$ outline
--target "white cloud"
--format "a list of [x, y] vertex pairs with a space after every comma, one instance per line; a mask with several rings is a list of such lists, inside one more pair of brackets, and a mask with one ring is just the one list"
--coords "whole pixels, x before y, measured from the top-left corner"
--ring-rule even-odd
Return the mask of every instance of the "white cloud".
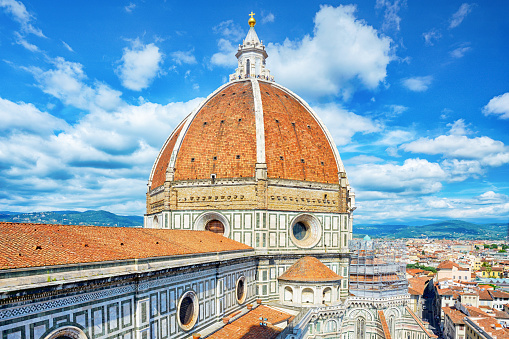
[[450, 20], [449, 30], [450, 29], [454, 28], [460, 25], [464, 19], [471, 11], [474, 5], [466, 4], [468, 3], [463, 3], [458, 10], [458, 11], [453, 14]]
[[406, 159], [402, 165], [388, 163], [384, 164], [365, 164], [355, 167], [349, 171], [349, 176], [351, 184], [363, 191], [376, 191], [394, 193], [401, 195], [419, 195], [439, 192], [442, 187], [441, 181], [447, 178], [446, 172], [436, 163], [432, 163], [424, 159], [415, 158], [417, 159]]
[[62, 41], [63, 46], [69, 51], [71, 52], [75, 52], [74, 51], [66, 42]]
[[41, 30], [33, 26], [31, 22], [34, 18], [32, 14], [29, 13], [23, 3], [15, 0], [0, 0], [0, 8], [4, 8], [6, 12], [12, 15], [13, 19], [21, 25], [22, 33], [27, 34], [33, 34], [39, 37], [45, 37]]
[[467, 52], [471, 50], [471, 47], [469, 46], [461, 46], [463, 47], [459, 47], [450, 52], [451, 57], [456, 58], [462, 58], [465, 54]]
[[414, 132], [407, 131], [405, 130], [401, 130], [397, 129], [399, 130], [394, 130], [383, 133], [383, 138], [377, 143], [384, 145], [389, 145], [393, 146], [395, 145], [399, 145], [404, 142], [411, 140], [414, 138]]
[[274, 14], [270, 12], [268, 14], [263, 16], [261, 21], [263, 24], [271, 22], [274, 22], [275, 18]]
[[24, 35], [22, 35], [18, 32], [14, 32], [15, 40], [16, 38], [16, 43], [22, 46], [28, 50], [32, 52], [36, 52], [40, 50], [39, 49], [36, 45], [29, 43], [26, 39]]
[[335, 95], [339, 94], [347, 99], [358, 86], [374, 89], [385, 80], [387, 72], [386, 67], [393, 58], [391, 50], [391, 39], [380, 35], [373, 27], [355, 17], [356, 7], [352, 5], [340, 7], [322, 6], [314, 18], [315, 27], [312, 36], [307, 35], [300, 40], [293, 41], [286, 39], [283, 44], [268, 44], [267, 49], [269, 56], [267, 60], [268, 68], [275, 74], [279, 83], [290, 85], [296, 92], [314, 96]]
[[432, 76], [423, 76], [419, 77], [415, 77], [407, 78], [402, 80], [402, 84], [411, 91], [420, 92], [426, 91], [431, 84], [432, 80], [433, 80]]
[[459, 119], [454, 122], [455, 123], [449, 124], [446, 125], [451, 128], [449, 133], [453, 135], [466, 135], [471, 133], [471, 131], [470, 131], [465, 123], [464, 119]]
[[3, 135], [21, 131], [45, 135], [51, 134], [56, 130], [65, 130], [69, 127], [64, 120], [57, 118], [46, 112], [42, 112], [36, 108], [33, 104], [21, 102], [17, 103], [4, 99], [0, 98], [0, 115], [2, 118], [2, 124], [0, 124], [0, 129]]
[[[27, 210], [43, 210], [74, 209], [78, 206], [88, 209], [106, 209], [117, 213], [144, 214], [144, 194], [150, 169], [160, 148], [174, 127], [203, 100], [199, 98], [186, 102], [176, 102], [165, 105], [144, 102], [139, 106], [123, 104], [112, 111], [95, 110], [84, 116], [72, 126], [46, 112], [41, 112], [31, 104], [13, 102], [0, 98], [0, 114], [4, 119], [1, 129], [5, 129], [0, 135], [0, 185], [5, 193], [16, 186], [15, 194], [10, 194], [8, 199], [0, 195], [0, 209], [9, 210], [19, 210], [26, 206]], [[126, 205], [134, 209], [126, 209]]]
[[132, 44], [132, 48], [124, 47], [122, 59], [120, 60], [121, 64], [117, 69], [117, 74], [121, 80], [124, 87], [135, 91], [139, 91], [148, 87], [154, 78], [159, 74], [163, 56], [159, 49], [159, 48], [152, 43], [151, 44], [143, 45], [137, 38]]
[[381, 128], [378, 123], [374, 122], [370, 119], [346, 110], [335, 104], [331, 103], [326, 105], [314, 106], [313, 108], [323, 121], [328, 128], [336, 145], [345, 145], [351, 142], [351, 138], [357, 133], [371, 133], [379, 131]]
[[398, 31], [400, 30], [400, 25], [401, 19], [398, 13], [402, 7], [406, 7], [406, 0], [393, 0], [392, 2], [389, 0], [376, 0], [376, 8], [385, 8], [384, 15], [384, 19], [382, 27], [384, 31], [391, 29]]
[[219, 52], [212, 55], [211, 59], [211, 63], [214, 65], [226, 67], [233, 67], [237, 66], [238, 62], [235, 56], [237, 49], [229, 40], [222, 38], [218, 42]]
[[461, 182], [471, 177], [477, 178], [484, 174], [485, 172], [481, 164], [478, 160], [463, 160], [454, 159], [450, 160], [444, 160], [441, 165], [444, 170], [446, 170], [449, 176], [447, 180], [450, 182]]
[[391, 118], [393, 118], [399, 116], [408, 110], [408, 107], [402, 105], [398, 105], [392, 104], [394, 105], [388, 105], [386, 106], [388, 110], [385, 113], [386, 117]]
[[136, 8], [136, 4], [131, 2], [132, 3], [128, 3], [130, 4], [124, 7], [124, 8], [126, 12], [130, 13]]
[[61, 100], [64, 104], [91, 111], [98, 109], [112, 110], [121, 104], [120, 97], [122, 93], [112, 89], [108, 86], [99, 82], [95, 82], [93, 87], [85, 84], [87, 78], [84, 72], [82, 64], [67, 61], [60, 57], [51, 61], [56, 68], [45, 71], [37, 67], [26, 68], [33, 74], [38, 83], [38, 86], [45, 92]]
[[497, 115], [501, 119], [509, 119], [509, 92], [500, 95], [495, 97], [490, 100], [487, 105], [483, 108], [483, 112], [485, 116], [492, 115]]
[[479, 160], [482, 165], [493, 166], [500, 166], [509, 163], [509, 148], [500, 141], [494, 140], [485, 136], [472, 138], [462, 135], [442, 135], [433, 139], [427, 138], [421, 138], [417, 140], [400, 146], [400, 148], [408, 152], [435, 155], [443, 155], [450, 158], [469, 159]]
[[435, 41], [438, 41], [441, 37], [442, 36], [440, 32], [437, 30], [435, 29], [431, 30], [431, 31], [423, 33], [423, 37], [427, 46], [433, 46]]
[[487, 191], [477, 197], [481, 203], [485, 204], [504, 203], [509, 201], [509, 196], [500, 193], [496, 193], [493, 191]]
[[244, 37], [245, 37], [243, 30], [238, 25], [233, 22], [233, 20], [228, 20], [220, 23], [214, 27], [213, 28], [214, 33], [221, 35], [222, 37], [230, 39], [235, 41], [239, 40]]
[[194, 50], [189, 50], [191, 51], [178, 51], [171, 53], [172, 60], [179, 65], [186, 64], [196, 64], [197, 62], [195, 56], [192, 54]]

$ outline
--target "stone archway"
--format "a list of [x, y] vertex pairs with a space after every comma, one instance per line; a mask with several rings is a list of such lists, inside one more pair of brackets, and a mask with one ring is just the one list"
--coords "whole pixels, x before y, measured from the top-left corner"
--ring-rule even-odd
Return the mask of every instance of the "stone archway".
[[88, 339], [85, 333], [80, 328], [73, 326], [67, 326], [65, 327], [59, 328], [53, 331], [47, 335], [44, 339]]

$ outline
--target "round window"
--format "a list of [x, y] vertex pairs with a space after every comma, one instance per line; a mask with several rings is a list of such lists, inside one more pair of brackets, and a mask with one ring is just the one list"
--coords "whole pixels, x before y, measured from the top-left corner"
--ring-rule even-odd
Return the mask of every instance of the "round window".
[[240, 304], [244, 303], [246, 299], [246, 293], [245, 278], [246, 277], [242, 276], [237, 280], [236, 287], [236, 294], [237, 302]]
[[310, 231], [310, 227], [305, 224], [302, 222], [299, 222], [295, 223], [292, 229], [293, 234], [296, 239], [300, 241], [305, 240], [309, 235]]
[[199, 308], [198, 304], [198, 300], [196, 294], [192, 291], [187, 291], [180, 299], [178, 305], [178, 318], [179, 325], [183, 330], [187, 331], [193, 328], [197, 321]]
[[205, 230], [213, 232], [213, 233], [224, 234], [225, 228], [222, 222], [218, 220], [211, 220], [206, 224], [205, 229]]
[[315, 246], [319, 241], [321, 237], [321, 226], [320, 222], [317, 218], [312, 215], [308, 214], [302, 214], [298, 216], [291, 222], [289, 230], [289, 235], [295, 245], [302, 248], [311, 248]]

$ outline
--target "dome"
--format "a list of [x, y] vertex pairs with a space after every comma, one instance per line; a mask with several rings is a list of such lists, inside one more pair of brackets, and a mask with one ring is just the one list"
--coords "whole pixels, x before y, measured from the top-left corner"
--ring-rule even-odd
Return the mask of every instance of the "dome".
[[278, 279], [279, 280], [302, 282], [315, 282], [338, 281], [344, 278], [335, 273], [325, 265], [317, 258], [309, 256], [306, 256], [299, 259], [282, 274]]
[[272, 81], [251, 78], [231, 81], [214, 92], [194, 111], [180, 123], [167, 140], [160, 152], [152, 170], [149, 182], [150, 190], [163, 185], [169, 172], [173, 177], [172, 181], [212, 179], [254, 178], [257, 164], [266, 164], [267, 178], [338, 184], [344, 169], [335, 145], [327, 129], [305, 101], [284, 87]]

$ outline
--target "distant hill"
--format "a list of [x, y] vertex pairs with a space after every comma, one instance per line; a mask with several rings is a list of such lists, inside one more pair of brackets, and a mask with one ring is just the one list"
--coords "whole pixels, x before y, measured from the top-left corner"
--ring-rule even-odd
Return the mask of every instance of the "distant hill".
[[417, 238], [422, 237], [446, 239], [475, 239], [498, 240], [505, 239], [508, 231], [508, 223], [492, 223], [480, 224], [468, 222], [460, 220], [447, 220], [426, 225], [418, 226], [381, 224], [373, 225], [354, 225], [354, 236], [359, 237], [366, 235], [376, 238]]
[[45, 212], [23, 213], [19, 213], [4, 211], [0, 211], [0, 221], [9, 222], [34, 223], [58, 224], [69, 225], [89, 225], [102, 226], [125, 227], [139, 227], [143, 226], [143, 217], [139, 216], [120, 216], [110, 212], [99, 210], [98, 211], [90, 210], [85, 212], [71, 211], [53, 211]]

